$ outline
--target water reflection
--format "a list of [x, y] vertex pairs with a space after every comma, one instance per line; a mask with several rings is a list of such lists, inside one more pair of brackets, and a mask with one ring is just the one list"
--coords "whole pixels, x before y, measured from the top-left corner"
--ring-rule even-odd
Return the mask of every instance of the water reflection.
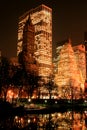
[[0, 119], [0, 128], [2, 128], [9, 129], [9, 130], [14, 128], [18, 129], [31, 130], [87, 130], [87, 111], [80, 112], [74, 111], [69, 111], [65, 112], [62, 112], [64, 113], [58, 112], [47, 114], [27, 114], [23, 116], [15, 116], [4, 119], [5, 118]]

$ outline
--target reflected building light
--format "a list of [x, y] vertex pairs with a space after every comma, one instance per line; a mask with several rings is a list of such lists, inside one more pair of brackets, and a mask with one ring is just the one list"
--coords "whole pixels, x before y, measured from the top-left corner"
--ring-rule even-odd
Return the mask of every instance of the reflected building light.
[[[85, 113], [87, 113], [86, 111], [81, 113], [76, 111], [68, 111], [70, 112], [66, 111], [68, 112], [62, 112], [64, 113], [59, 112], [47, 114], [36, 114], [30, 115], [32, 114], [28, 114], [25, 116], [24, 114], [24, 117], [16, 116], [15, 117], [14, 124], [18, 125], [19, 128], [24, 128], [30, 124], [32, 123], [33, 125], [36, 124], [37, 124], [37, 128], [40, 129], [44, 129], [48, 128], [46, 127], [49, 122], [51, 122], [52, 125], [50, 126], [49, 127], [50, 130], [52, 128], [58, 130], [56, 129], [61, 129], [61, 130], [65, 129], [69, 130], [68, 129], [70, 130], [70, 128], [74, 130], [85, 130], [86, 128], [87, 115], [86, 117]], [[29, 126], [30, 129], [32, 129], [32, 126]]]

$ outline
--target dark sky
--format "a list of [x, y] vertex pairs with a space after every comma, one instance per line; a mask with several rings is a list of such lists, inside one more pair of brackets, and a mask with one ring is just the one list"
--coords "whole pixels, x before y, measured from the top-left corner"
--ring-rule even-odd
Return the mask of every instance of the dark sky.
[[40, 5], [40, 4], [44, 4], [52, 8], [53, 14], [53, 47], [55, 48], [56, 43], [60, 41], [64, 40], [68, 37], [72, 37], [71, 38], [73, 44], [77, 44], [83, 42], [84, 38], [84, 32], [87, 31], [87, 0], [0, 0], [0, 49], [2, 52], [2, 54], [8, 57], [11, 57], [16, 56], [17, 40], [17, 34], [18, 20], [19, 16], [20, 16], [25, 12]]

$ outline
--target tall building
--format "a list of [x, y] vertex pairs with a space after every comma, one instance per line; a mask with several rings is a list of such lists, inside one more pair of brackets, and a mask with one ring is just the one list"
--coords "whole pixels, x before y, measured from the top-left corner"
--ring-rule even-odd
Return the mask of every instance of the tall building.
[[82, 45], [75, 46], [73, 47], [70, 40], [66, 40], [64, 44], [58, 47], [57, 48], [56, 53], [57, 51], [57, 57], [55, 59], [56, 62], [55, 63], [56, 68], [55, 71], [56, 72], [55, 75], [55, 79], [54, 79], [56, 84], [58, 85], [58, 95], [62, 98], [72, 98], [70, 97], [73, 92], [73, 98], [79, 98], [81, 94], [84, 90], [84, 83], [86, 74], [85, 71], [85, 47]]
[[34, 61], [34, 49], [35, 35], [35, 31], [34, 26], [33, 26], [30, 18], [26, 21], [23, 31], [23, 44], [22, 49], [23, 47], [22, 51], [23, 49], [23, 56], [25, 60], [26, 63], [25, 64], [29, 63], [33, 63]]
[[34, 41], [35, 43], [35, 32], [34, 25], [33, 25], [31, 20], [30, 17], [29, 17], [25, 24], [23, 31], [23, 44], [22, 57], [23, 63], [27, 71], [27, 74], [33, 73], [32, 74], [37, 76], [38, 74], [38, 65], [36, 61], [34, 56], [35, 48]]
[[19, 19], [18, 32], [18, 36], [17, 51], [17, 55], [22, 51], [23, 47], [23, 32], [24, 26], [29, 17], [30, 16], [33, 26], [34, 24], [35, 32], [35, 49], [34, 54], [35, 58], [37, 61], [39, 65], [39, 76], [41, 76], [48, 77], [52, 72], [52, 9], [42, 4], [42, 5], [39, 6], [35, 8], [30, 10], [22, 15]]
[[82, 44], [78, 44], [80, 45], [73, 46], [73, 47], [75, 58], [77, 65], [78, 68], [80, 72], [83, 82], [84, 84], [86, 77], [86, 66], [85, 53], [85, 46]]

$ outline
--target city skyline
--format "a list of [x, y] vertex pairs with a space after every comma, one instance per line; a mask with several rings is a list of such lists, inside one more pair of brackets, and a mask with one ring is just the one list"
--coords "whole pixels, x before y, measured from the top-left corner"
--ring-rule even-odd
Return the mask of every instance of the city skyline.
[[0, 24], [0, 45], [0, 49], [2, 52], [2, 54], [8, 56], [6, 57], [11, 57], [16, 56], [17, 48], [17, 36], [18, 22], [18, 18], [25, 12], [40, 5], [40, 4], [44, 4], [52, 9], [53, 15], [52, 13], [53, 21], [53, 53], [57, 42], [61, 41], [67, 38], [67, 37], [71, 37], [72, 43], [74, 44], [78, 44], [83, 42], [84, 38], [84, 33], [87, 29], [87, 21], [86, 14], [87, 10], [86, 5], [87, 2], [85, 1], [73, 1], [73, 2], [68, 0], [64, 1], [64, 0], [54, 2], [56, 1], [48, 0], [49, 1], [44, 0], [43, 2], [40, 0], [37, 2], [34, 0], [30, 1], [26, 0], [25, 2], [21, 0], [17, 1], [9, 1], [11, 0], [3, 2], [0, 5], [0, 13], [1, 17]]

